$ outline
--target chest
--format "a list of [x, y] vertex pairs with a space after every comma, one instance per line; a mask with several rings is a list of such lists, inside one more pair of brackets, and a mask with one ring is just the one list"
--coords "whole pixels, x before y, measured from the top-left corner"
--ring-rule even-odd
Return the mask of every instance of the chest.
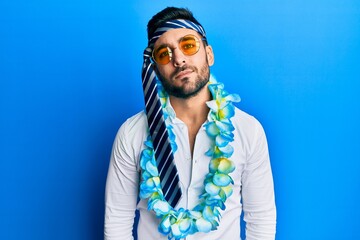
[[[206, 153], [211, 147], [214, 144], [212, 139], [209, 138], [203, 126], [200, 127], [196, 133], [189, 131], [185, 124], [176, 126], [173, 129], [176, 136], [176, 143], [178, 148], [174, 156], [176, 165], [178, 170], [181, 183], [185, 189], [193, 190], [196, 192], [201, 191], [206, 174], [209, 172], [209, 164], [212, 158], [206, 155]], [[235, 150], [231, 158], [231, 160], [235, 163], [236, 167], [235, 171], [232, 175], [235, 185], [240, 188], [242, 171], [243, 171], [246, 160], [246, 155], [244, 149], [241, 148], [242, 144], [237, 141], [231, 143]]]

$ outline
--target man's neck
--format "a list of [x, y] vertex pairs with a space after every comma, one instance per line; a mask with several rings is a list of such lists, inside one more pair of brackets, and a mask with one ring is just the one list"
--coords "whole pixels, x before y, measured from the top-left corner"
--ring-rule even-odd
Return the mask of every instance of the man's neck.
[[195, 123], [202, 124], [206, 120], [209, 109], [206, 104], [207, 101], [211, 100], [211, 95], [206, 85], [197, 95], [187, 99], [179, 98], [170, 95], [170, 101], [173, 108], [176, 114], [177, 118], [181, 119], [184, 123]]

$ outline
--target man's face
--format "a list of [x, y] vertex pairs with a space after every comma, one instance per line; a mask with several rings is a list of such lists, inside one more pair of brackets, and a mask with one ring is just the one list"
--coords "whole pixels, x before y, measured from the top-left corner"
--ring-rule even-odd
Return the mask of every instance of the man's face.
[[[154, 49], [156, 49], [160, 46], [165, 45], [171, 49], [172, 54], [172, 58], [170, 62], [164, 65], [156, 64], [157, 71], [161, 81], [162, 81], [164, 87], [168, 94], [177, 97], [186, 99], [196, 95], [200, 91], [204, 88], [208, 82], [210, 73], [209, 68], [214, 62], [214, 58], [211, 46], [204, 46], [204, 44], [201, 40], [201, 35], [194, 31], [189, 29], [174, 29], [166, 32], [155, 42]], [[200, 41], [200, 47], [198, 52], [193, 55], [185, 55], [179, 48], [179, 41], [188, 34], [195, 35]]]

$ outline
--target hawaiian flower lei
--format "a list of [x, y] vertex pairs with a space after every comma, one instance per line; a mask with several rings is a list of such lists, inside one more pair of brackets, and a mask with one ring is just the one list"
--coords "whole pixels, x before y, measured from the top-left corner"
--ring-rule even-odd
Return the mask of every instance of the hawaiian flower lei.
[[[146, 147], [141, 154], [140, 164], [142, 171], [142, 180], [140, 186], [140, 198], [144, 199], [148, 198], [148, 209], [154, 211], [157, 217], [162, 219], [157, 229], [164, 235], [168, 235], [169, 239], [175, 238], [177, 240], [184, 238], [188, 235], [198, 232], [207, 232], [217, 229], [221, 217], [219, 209], [226, 210], [225, 202], [232, 193], [233, 180], [229, 174], [234, 171], [235, 167], [234, 163], [229, 159], [233, 153], [233, 147], [228, 144], [234, 140], [234, 128], [230, 119], [235, 113], [233, 102], [240, 102], [239, 96], [235, 94], [228, 94], [224, 89], [224, 85], [218, 82], [211, 76], [210, 82], [208, 87], [212, 95], [213, 100], [206, 103], [210, 110], [208, 116], [208, 122], [204, 125], [208, 136], [212, 140], [212, 144], [210, 148], [205, 154], [212, 157], [209, 164], [209, 173], [205, 176], [203, 193], [199, 197], [201, 202], [192, 210], [181, 208], [177, 210], [170, 206], [164, 197], [161, 186], [152, 143], [150, 135], [144, 143]], [[175, 135], [172, 130], [172, 126], [168, 122], [168, 116], [174, 116], [174, 113], [168, 110], [168, 96], [159, 81], [158, 83], [158, 90], [161, 100], [170, 140], [173, 151], [177, 151], [177, 146], [175, 140]]]

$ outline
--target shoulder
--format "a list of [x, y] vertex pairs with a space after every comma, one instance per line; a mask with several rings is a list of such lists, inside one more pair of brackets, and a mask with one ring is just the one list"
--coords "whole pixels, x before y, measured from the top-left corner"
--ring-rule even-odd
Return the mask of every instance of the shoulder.
[[142, 111], [138, 113], [127, 119], [121, 126], [119, 130], [119, 133], [126, 134], [135, 134], [139, 132], [140, 131], [145, 131], [147, 127], [147, 124], [146, 115], [144, 111]]
[[147, 120], [146, 115], [144, 111], [142, 111], [127, 119], [120, 127], [116, 135], [115, 141], [115, 145], [119, 145], [124, 147], [122, 148], [133, 149], [137, 149], [137, 148], [142, 146], [143, 141], [146, 139], [147, 135]]
[[235, 116], [231, 119], [233, 124], [235, 128], [235, 138], [240, 141], [246, 146], [250, 148], [260, 140], [262, 140], [260, 141], [266, 140], [265, 132], [260, 122], [253, 116], [237, 108], [235, 108]]
[[249, 130], [254, 130], [258, 128], [262, 128], [261, 123], [253, 116], [243, 111], [236, 107], [235, 108], [235, 115], [232, 119], [232, 121], [236, 129]]

